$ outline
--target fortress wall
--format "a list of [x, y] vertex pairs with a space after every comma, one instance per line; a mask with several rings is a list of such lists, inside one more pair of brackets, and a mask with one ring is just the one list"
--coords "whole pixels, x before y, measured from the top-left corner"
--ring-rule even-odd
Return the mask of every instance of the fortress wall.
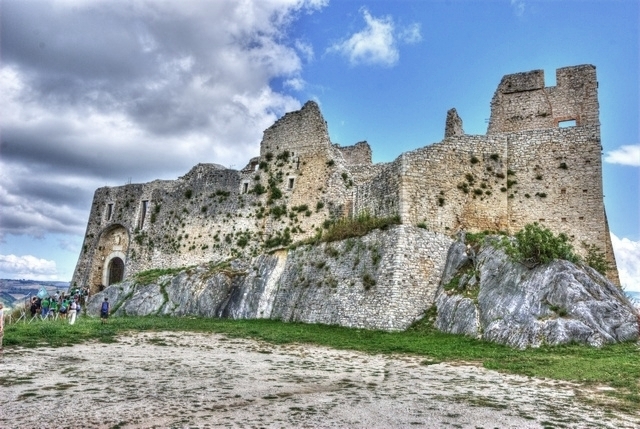
[[[572, 243], [577, 253], [585, 257], [586, 253], [582, 242], [595, 245], [607, 254], [610, 261], [614, 262], [613, 253], [609, 246], [610, 240], [603, 199], [600, 131], [597, 125], [520, 132], [508, 135], [509, 168], [514, 171], [513, 180], [518, 181], [509, 191], [509, 231], [515, 233], [529, 223], [537, 222], [557, 233], [564, 233], [572, 239]], [[617, 272], [612, 271], [609, 276], [614, 283], [619, 283]]]
[[[156, 181], [145, 184], [135, 184], [110, 188], [100, 188], [95, 193], [83, 247], [72, 281], [81, 286], [88, 285], [95, 290], [99, 285], [98, 280], [110, 253], [118, 251], [124, 254], [126, 268], [125, 277], [146, 269], [180, 267], [228, 257], [240, 251], [227, 243], [237, 242], [237, 233], [244, 230], [255, 230], [254, 222], [248, 218], [253, 209], [250, 203], [251, 196], [239, 195], [240, 177], [237, 171], [224, 169], [210, 164], [200, 164], [192, 169], [188, 174], [175, 181]], [[104, 240], [116, 226], [126, 232], [127, 240], [126, 246], [119, 245], [113, 246], [109, 239]]]
[[363, 213], [367, 213], [372, 216], [379, 217], [386, 217], [400, 215], [401, 207], [401, 196], [400, 198], [401, 184], [402, 156], [391, 163], [385, 164], [377, 171], [372, 171], [373, 175], [370, 180], [359, 185], [353, 190], [353, 216]]
[[348, 165], [372, 165], [372, 154], [371, 149], [367, 142], [363, 141], [351, 146], [342, 147], [337, 145], [333, 145], [341, 152], [344, 159]]
[[318, 153], [327, 153], [331, 145], [328, 133], [327, 125], [317, 104], [310, 100], [298, 111], [286, 113], [264, 132], [260, 152], [261, 159], [265, 159], [267, 153], [277, 154], [285, 150], [292, 152], [292, 157], [314, 155]]
[[595, 67], [588, 64], [558, 69], [556, 73], [556, 87], [544, 87], [544, 72], [540, 70], [508, 75], [503, 77], [491, 101], [491, 117], [487, 133], [491, 134], [557, 127], [559, 121], [576, 120], [576, 125], [599, 125], [599, 114], [597, 96], [597, 85]]
[[343, 326], [372, 329], [397, 330], [405, 329], [422, 315], [433, 303], [435, 294], [446, 259], [447, 251], [452, 241], [448, 237], [405, 225], [399, 225], [387, 231], [375, 231], [364, 237], [316, 246], [304, 246], [289, 252], [284, 269], [278, 283], [270, 318], [311, 323], [337, 324]]
[[402, 185], [403, 222], [414, 225], [423, 224], [428, 230], [449, 234], [461, 229], [475, 231], [504, 229], [506, 225], [506, 197], [499, 189], [506, 186], [507, 161], [506, 156], [506, 139], [502, 136], [466, 136], [450, 137], [439, 143], [404, 154]]

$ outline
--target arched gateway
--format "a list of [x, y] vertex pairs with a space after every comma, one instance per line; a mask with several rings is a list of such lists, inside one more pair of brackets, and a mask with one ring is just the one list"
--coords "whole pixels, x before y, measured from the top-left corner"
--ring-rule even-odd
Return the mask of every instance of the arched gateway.
[[91, 293], [97, 292], [103, 288], [112, 284], [120, 282], [124, 279], [126, 262], [126, 257], [129, 246], [129, 234], [123, 225], [113, 225], [106, 229], [102, 232], [93, 256], [92, 260], [90, 280], [90, 287]]

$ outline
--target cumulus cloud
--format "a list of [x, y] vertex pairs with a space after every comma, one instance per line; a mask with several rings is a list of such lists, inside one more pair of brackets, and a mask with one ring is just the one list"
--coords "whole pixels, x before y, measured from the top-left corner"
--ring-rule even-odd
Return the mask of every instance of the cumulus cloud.
[[240, 167], [258, 153], [262, 132], [285, 112], [301, 107], [299, 100], [271, 88], [270, 81], [281, 78], [287, 88], [302, 89], [305, 83], [301, 76], [303, 60], [313, 59], [312, 46], [288, 41], [287, 30], [301, 12], [311, 13], [327, 5], [327, 0], [183, 1], [78, 2], [65, 0], [41, 1], [5, 0], [0, 18], [0, 47], [3, 57], [0, 69], [0, 125], [2, 129], [0, 169], [0, 203], [4, 209], [0, 223], [0, 238], [7, 233], [40, 236], [49, 232], [83, 234], [93, 192], [96, 187], [179, 177], [200, 161]]
[[617, 265], [622, 286], [627, 290], [640, 292], [640, 241], [633, 241], [627, 238], [619, 238], [612, 232], [611, 237]]
[[625, 145], [618, 148], [612, 151], [607, 152], [604, 161], [608, 163], [625, 165], [629, 166], [640, 167], [640, 144], [635, 145]]
[[420, 28], [419, 24], [412, 24], [408, 27], [397, 30], [393, 19], [389, 16], [376, 18], [364, 7], [361, 11], [366, 24], [364, 29], [355, 33], [346, 39], [331, 46], [327, 51], [339, 53], [348, 59], [351, 65], [365, 64], [370, 65], [394, 66], [399, 60], [398, 42], [411, 43], [418, 43], [421, 39]]
[[0, 255], [0, 272], [4, 276], [1, 278], [33, 279], [31, 280], [58, 280], [56, 265], [55, 261], [38, 258], [31, 255], [19, 256], [10, 254], [8, 255]]

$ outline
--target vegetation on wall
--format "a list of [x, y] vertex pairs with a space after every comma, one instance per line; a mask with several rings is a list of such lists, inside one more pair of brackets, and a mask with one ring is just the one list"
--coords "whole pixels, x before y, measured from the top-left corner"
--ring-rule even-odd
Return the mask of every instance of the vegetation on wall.
[[531, 224], [527, 224], [522, 230], [515, 234], [515, 240], [503, 239], [502, 241], [505, 251], [512, 259], [522, 263], [527, 266], [532, 267], [550, 262], [555, 259], [561, 259], [576, 263], [579, 261], [567, 236], [562, 233], [556, 235], [550, 230], [535, 223]]

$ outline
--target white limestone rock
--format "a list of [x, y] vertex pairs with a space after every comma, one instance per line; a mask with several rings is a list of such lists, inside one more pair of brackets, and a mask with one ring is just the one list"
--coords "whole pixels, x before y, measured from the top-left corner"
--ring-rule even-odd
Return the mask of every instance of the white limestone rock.
[[[530, 269], [518, 263], [510, 261], [503, 251], [492, 246], [486, 240], [478, 254], [475, 266], [470, 262], [465, 264], [460, 245], [451, 246], [444, 276], [436, 297], [438, 312], [436, 327], [445, 332], [460, 333], [519, 348], [536, 347], [546, 344], [555, 345], [570, 343], [582, 343], [594, 346], [639, 339], [638, 313], [621, 290], [592, 268], [560, 260]], [[456, 288], [452, 288], [451, 279], [457, 276], [461, 280]], [[479, 281], [476, 289], [469, 285], [474, 278]], [[447, 284], [451, 290], [445, 290]]]

